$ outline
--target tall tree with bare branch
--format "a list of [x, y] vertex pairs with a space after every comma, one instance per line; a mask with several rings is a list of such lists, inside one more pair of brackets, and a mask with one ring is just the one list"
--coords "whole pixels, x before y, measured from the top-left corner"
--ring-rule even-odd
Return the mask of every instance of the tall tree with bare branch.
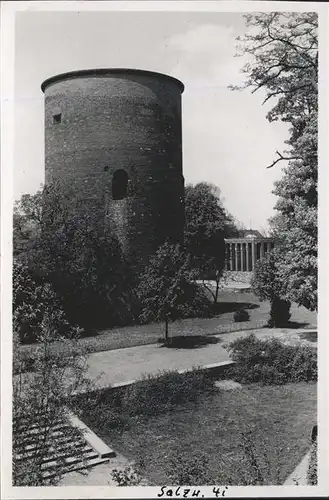
[[267, 168], [271, 168], [278, 164], [284, 163], [283, 176], [275, 185], [273, 193], [278, 197], [275, 208], [277, 213], [270, 221], [272, 231], [277, 240], [277, 248], [280, 259], [280, 270], [282, 280], [286, 285], [286, 297], [312, 310], [317, 308], [317, 169], [318, 71], [318, 25], [317, 14], [312, 12], [271, 12], [246, 15], [247, 34], [240, 40], [240, 54], [246, 56], [248, 61], [243, 68], [246, 79], [242, 88], [250, 88], [253, 93], [259, 91], [265, 93], [264, 102], [274, 103], [267, 115], [269, 121], [282, 121], [290, 124], [289, 134], [286, 151], [276, 151], [277, 156]]

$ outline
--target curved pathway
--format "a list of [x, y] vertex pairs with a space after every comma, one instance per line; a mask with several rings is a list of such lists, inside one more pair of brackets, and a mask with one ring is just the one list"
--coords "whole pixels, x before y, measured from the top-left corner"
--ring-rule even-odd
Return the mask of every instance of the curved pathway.
[[286, 343], [293, 344], [306, 344], [316, 347], [316, 343], [302, 338], [304, 333], [309, 334], [317, 330], [294, 330], [265, 328], [263, 329], [242, 331], [216, 335], [217, 343], [212, 343], [203, 346], [191, 348], [166, 348], [159, 344], [152, 344], [93, 353], [89, 356], [87, 376], [95, 383], [97, 388], [104, 388], [116, 384], [124, 383], [139, 379], [144, 375], [154, 375], [162, 371], [189, 369], [231, 360], [226, 346], [232, 341], [238, 338], [247, 336], [253, 333], [259, 338], [263, 339], [273, 337], [278, 338]]

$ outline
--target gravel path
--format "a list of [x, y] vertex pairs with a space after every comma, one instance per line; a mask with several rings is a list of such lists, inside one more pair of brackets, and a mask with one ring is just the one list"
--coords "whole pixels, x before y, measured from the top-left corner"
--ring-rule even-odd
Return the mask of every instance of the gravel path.
[[188, 369], [230, 360], [229, 354], [225, 347], [234, 339], [247, 336], [252, 332], [260, 339], [275, 337], [289, 344], [306, 344], [316, 347], [315, 343], [301, 337], [305, 331], [308, 335], [311, 330], [300, 330], [268, 329], [264, 328], [260, 330], [236, 332], [216, 335], [217, 342], [202, 346], [189, 349], [185, 348], [169, 348], [163, 347], [159, 344], [153, 344], [94, 353], [90, 356], [88, 364], [88, 377], [94, 381], [97, 387], [102, 388], [115, 384], [127, 382], [139, 379], [144, 375], [154, 375], [160, 371]]

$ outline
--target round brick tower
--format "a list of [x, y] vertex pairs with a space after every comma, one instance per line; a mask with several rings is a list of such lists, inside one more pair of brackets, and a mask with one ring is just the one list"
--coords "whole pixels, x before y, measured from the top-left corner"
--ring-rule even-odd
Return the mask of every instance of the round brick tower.
[[56, 181], [66, 195], [70, 210], [91, 210], [108, 225], [117, 236], [127, 257], [140, 265], [146, 263], [148, 258], [164, 241], [181, 242], [183, 237], [184, 215], [184, 179], [182, 173], [181, 97], [184, 87], [180, 81], [164, 74], [147, 71], [128, 69], [94, 69], [67, 73], [54, 76], [44, 81], [41, 87], [45, 95], [45, 154], [46, 184]]

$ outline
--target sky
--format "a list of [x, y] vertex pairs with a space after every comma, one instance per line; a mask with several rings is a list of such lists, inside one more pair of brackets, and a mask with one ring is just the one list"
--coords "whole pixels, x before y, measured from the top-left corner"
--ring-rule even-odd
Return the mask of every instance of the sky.
[[250, 90], [232, 91], [227, 86], [241, 84], [244, 77], [241, 72], [243, 61], [236, 54], [236, 37], [244, 34], [246, 27], [241, 13], [170, 12], [16, 12], [15, 43], [15, 130], [14, 195], [17, 200], [22, 194], [35, 192], [44, 181], [44, 97], [40, 87], [43, 80], [58, 73], [81, 69], [108, 67], [122, 67], [143, 69], [166, 73], [181, 80], [186, 87], [182, 97], [183, 171], [186, 183], [209, 182], [219, 187], [224, 205], [228, 211], [248, 228], [268, 230], [267, 219], [274, 214], [273, 208], [276, 198], [271, 192], [274, 182], [282, 176], [280, 164], [271, 169], [265, 169], [275, 159], [275, 151], [284, 149], [284, 142], [288, 137], [288, 127], [282, 123], [269, 123], [265, 118], [270, 106], [261, 106], [265, 95], [257, 92], [252, 95]]

